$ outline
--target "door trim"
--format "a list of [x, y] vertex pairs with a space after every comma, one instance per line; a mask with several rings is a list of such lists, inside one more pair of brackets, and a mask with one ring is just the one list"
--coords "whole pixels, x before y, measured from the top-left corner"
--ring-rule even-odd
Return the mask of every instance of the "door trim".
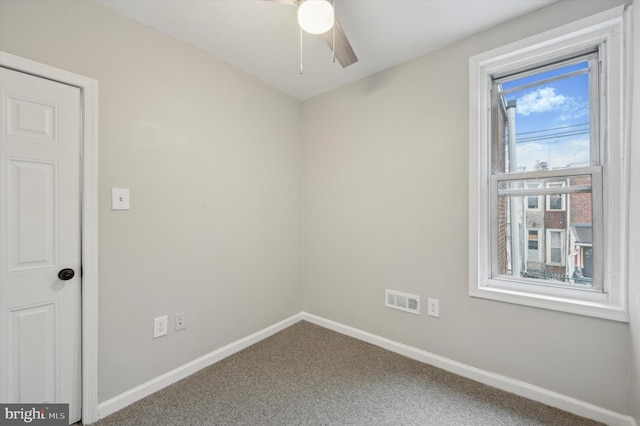
[[82, 184], [80, 193], [81, 197], [82, 269], [81, 332], [82, 346], [82, 389], [81, 400], [83, 424], [95, 423], [98, 419], [98, 244], [98, 81], [93, 79], [0, 51], [0, 66], [78, 87], [81, 92], [81, 156], [80, 160]]

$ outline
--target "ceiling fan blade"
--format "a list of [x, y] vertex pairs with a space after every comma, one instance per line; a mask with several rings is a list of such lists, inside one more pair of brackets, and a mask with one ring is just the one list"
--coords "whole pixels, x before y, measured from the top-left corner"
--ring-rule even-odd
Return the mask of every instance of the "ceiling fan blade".
[[269, 1], [274, 2], [291, 6], [298, 6], [298, 0], [266, 0]]
[[[358, 59], [345, 34], [339, 22], [336, 17], [335, 24], [335, 54], [336, 58], [343, 68], [344, 68], [358, 61]], [[333, 47], [333, 29], [323, 34], [323, 37], [331, 49]]]

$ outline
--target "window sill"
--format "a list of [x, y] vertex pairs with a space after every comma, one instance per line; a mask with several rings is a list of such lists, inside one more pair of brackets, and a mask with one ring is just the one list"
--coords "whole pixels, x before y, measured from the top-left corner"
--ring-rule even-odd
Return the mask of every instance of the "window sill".
[[[519, 283], [503, 280], [487, 280], [486, 285], [470, 289], [469, 295], [473, 297], [488, 299], [497, 301], [582, 315], [628, 323], [628, 316], [624, 307], [611, 300], [608, 294], [581, 290], [575, 290], [559, 288], [555, 289], [546, 288], [544, 294], [515, 288]], [[581, 298], [567, 296], [568, 293], [582, 293]]]

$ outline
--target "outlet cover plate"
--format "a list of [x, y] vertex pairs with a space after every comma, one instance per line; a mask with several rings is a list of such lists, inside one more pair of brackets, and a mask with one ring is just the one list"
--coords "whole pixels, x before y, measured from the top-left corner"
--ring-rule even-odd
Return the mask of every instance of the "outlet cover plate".
[[439, 317], [439, 299], [429, 298], [427, 300], [427, 315], [435, 317]]
[[161, 337], [166, 335], [168, 331], [168, 316], [165, 315], [165, 316], [154, 318], [154, 332], [153, 337], [156, 338]]

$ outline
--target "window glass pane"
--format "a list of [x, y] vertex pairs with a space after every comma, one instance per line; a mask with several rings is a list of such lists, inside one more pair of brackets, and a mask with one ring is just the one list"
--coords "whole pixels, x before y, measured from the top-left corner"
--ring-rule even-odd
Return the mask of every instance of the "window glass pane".
[[537, 72], [500, 79], [495, 85], [497, 96], [494, 100], [494, 118], [496, 122], [493, 159], [494, 173], [516, 172], [588, 166], [592, 166], [591, 147], [591, 113], [589, 59], [579, 62], [557, 67], [552, 69], [544, 68]]
[[550, 195], [549, 198], [549, 210], [562, 210], [563, 207], [562, 202], [562, 195]]
[[564, 264], [563, 254], [562, 231], [549, 231], [549, 251], [550, 255], [548, 261], [549, 263], [560, 264]]
[[[538, 232], [537, 230], [529, 230], [528, 243], [528, 249], [531, 251], [536, 251], [539, 249]], [[537, 252], [536, 254], [536, 259], [537, 257]]]
[[[495, 252], [498, 276], [517, 277], [525, 281], [538, 282], [542, 280], [551, 285], [587, 288], [592, 288], [593, 266], [593, 258], [599, 254], [594, 252], [592, 222], [593, 213], [590, 175], [580, 175], [566, 178], [551, 177], [544, 179], [523, 179], [498, 182], [498, 212], [495, 225], [497, 230], [497, 248]], [[564, 208], [560, 210], [552, 210], [546, 209], [532, 210], [528, 208], [529, 199], [540, 197], [551, 197], [548, 192], [550, 188], [557, 189], [564, 201]]]
[[581, 61], [579, 62], [568, 66], [552, 67], [540, 67], [543, 69], [539, 72], [535, 72], [531, 73], [527, 76], [521, 77], [516, 76], [511, 78], [505, 78], [500, 82], [504, 85], [504, 90], [510, 90], [525, 84], [539, 83], [544, 80], [555, 77], [559, 77], [571, 72], [582, 70], [587, 70], [589, 66], [587, 61]]

